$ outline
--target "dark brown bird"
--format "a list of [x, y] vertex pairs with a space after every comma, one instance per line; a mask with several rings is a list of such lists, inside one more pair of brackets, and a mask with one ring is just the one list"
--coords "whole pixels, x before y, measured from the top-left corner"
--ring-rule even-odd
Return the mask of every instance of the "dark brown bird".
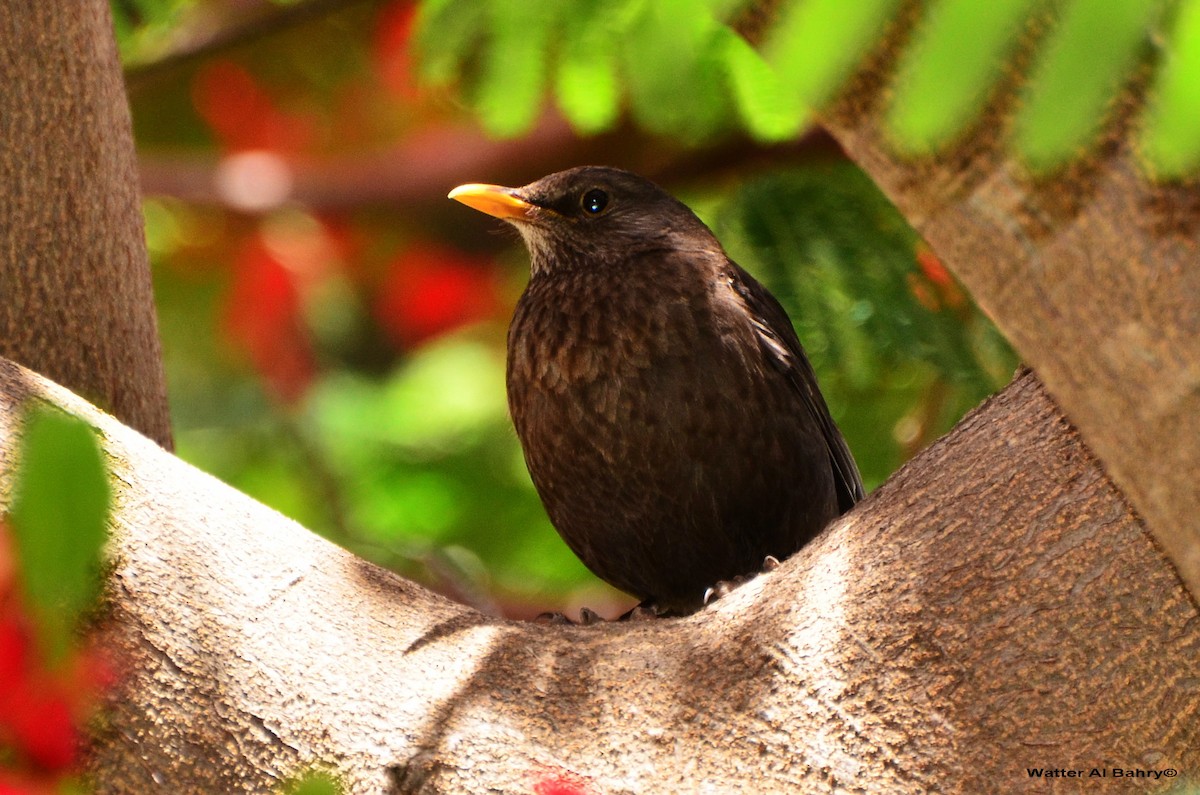
[[792, 554], [864, 495], [853, 457], [830, 415], [812, 370], [785, 310], [765, 288], [729, 258], [708, 228], [683, 204], [646, 179], [609, 167], [581, 167], [553, 174], [519, 189], [473, 184], [454, 188], [449, 197], [515, 225], [531, 254], [531, 279], [517, 306], [508, 336], [507, 388], [510, 410], [531, 476], [551, 520], [566, 543], [600, 578], [668, 612], [685, 613], [699, 608], [710, 585], [758, 570], [766, 557]]

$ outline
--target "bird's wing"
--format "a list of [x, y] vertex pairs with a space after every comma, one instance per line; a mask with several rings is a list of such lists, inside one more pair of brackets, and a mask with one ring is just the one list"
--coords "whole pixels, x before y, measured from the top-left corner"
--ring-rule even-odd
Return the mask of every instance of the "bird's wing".
[[828, 449], [837, 487], [839, 509], [843, 514], [864, 497], [864, 487], [855, 461], [841, 433], [834, 422], [817, 384], [816, 377], [785, 310], [770, 292], [738, 265], [730, 260], [730, 285], [749, 311], [755, 331], [769, 358], [786, 375], [821, 430]]

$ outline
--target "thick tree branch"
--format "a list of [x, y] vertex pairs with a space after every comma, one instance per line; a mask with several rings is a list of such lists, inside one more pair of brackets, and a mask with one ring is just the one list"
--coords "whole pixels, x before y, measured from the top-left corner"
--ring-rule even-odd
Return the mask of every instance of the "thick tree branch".
[[[1178, 567], [1193, 594], [1200, 594], [1200, 418], [1200, 195], [1194, 186], [1156, 186], [1138, 171], [1126, 114], [1119, 114], [1109, 138], [1088, 160], [1056, 178], [1035, 181], [1021, 169], [1000, 132], [1007, 127], [1002, 109], [1016, 105], [1011, 93], [999, 97], [968, 141], [934, 159], [906, 161], [894, 155], [886, 144], [881, 121], [891, 54], [879, 55], [826, 121], [849, 155], [875, 180], [930, 243], [1043, 380]], [[1126, 108], [1141, 106], [1141, 86], [1133, 85], [1119, 104]]]
[[356, 792], [529, 792], [550, 777], [576, 782], [587, 792], [748, 791], [827, 792], [831, 786], [859, 792], [1012, 791], [1029, 779], [1025, 767], [1144, 767], [1200, 770], [1200, 691], [1193, 685], [1200, 617], [1173, 570], [1034, 378], [1027, 374], [978, 410], [799, 555], [702, 613], [686, 619], [585, 627], [553, 627], [501, 621], [451, 603], [353, 557], [181, 462], [71, 395], [22, 369], [0, 367], [0, 443], [10, 452], [20, 404], [32, 394], [84, 416], [101, 430], [118, 486], [107, 636], [123, 654], [128, 670], [92, 759], [98, 793], [262, 791], [306, 764], [332, 765]]

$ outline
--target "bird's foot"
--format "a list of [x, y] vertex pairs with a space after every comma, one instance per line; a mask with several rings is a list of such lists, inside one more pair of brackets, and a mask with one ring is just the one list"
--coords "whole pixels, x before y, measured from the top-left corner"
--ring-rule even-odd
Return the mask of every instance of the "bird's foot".
[[620, 616], [616, 621], [642, 621], [655, 619], [663, 615], [664, 611], [660, 608], [658, 604], [651, 600], [645, 600]]
[[[611, 623], [589, 608], [581, 607], [578, 621], [574, 621], [561, 612], [544, 612], [534, 618], [535, 623], [554, 625], [574, 625], [585, 626], [600, 623]], [[655, 602], [649, 599], [640, 603], [611, 622], [640, 621], [652, 620], [669, 614]]]
[[760, 572], [754, 574], [740, 575], [727, 580], [719, 581], [705, 591], [702, 603], [706, 606], [716, 601], [759, 574], [773, 571], [780, 566], [780, 561], [773, 556], [769, 555], [764, 560]]
[[722, 598], [741, 585], [748, 581], [754, 575], [739, 575], [728, 580], [720, 580], [706, 590], [703, 597], [703, 604], [706, 606]]
[[586, 626], [607, 621], [594, 611], [586, 607], [580, 608], [578, 621], [574, 621], [561, 612], [544, 612], [534, 618], [534, 623], [553, 625], [575, 625]]

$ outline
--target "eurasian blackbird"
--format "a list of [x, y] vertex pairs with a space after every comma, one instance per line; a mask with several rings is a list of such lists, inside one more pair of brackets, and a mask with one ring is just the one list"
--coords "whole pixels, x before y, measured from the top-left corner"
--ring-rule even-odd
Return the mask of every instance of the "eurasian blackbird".
[[508, 335], [507, 384], [509, 407], [532, 479], [554, 526], [573, 551], [599, 577], [668, 613], [689, 613], [701, 606], [709, 586], [759, 570], [766, 556], [791, 555], [864, 495], [856, 464], [821, 395], [814, 374], [784, 308], [761, 284], [729, 258], [716, 238], [689, 208], [643, 177], [615, 168], [588, 166], [556, 173], [517, 189], [472, 183], [453, 189], [449, 197], [516, 226], [531, 255], [531, 278], [517, 305]]

